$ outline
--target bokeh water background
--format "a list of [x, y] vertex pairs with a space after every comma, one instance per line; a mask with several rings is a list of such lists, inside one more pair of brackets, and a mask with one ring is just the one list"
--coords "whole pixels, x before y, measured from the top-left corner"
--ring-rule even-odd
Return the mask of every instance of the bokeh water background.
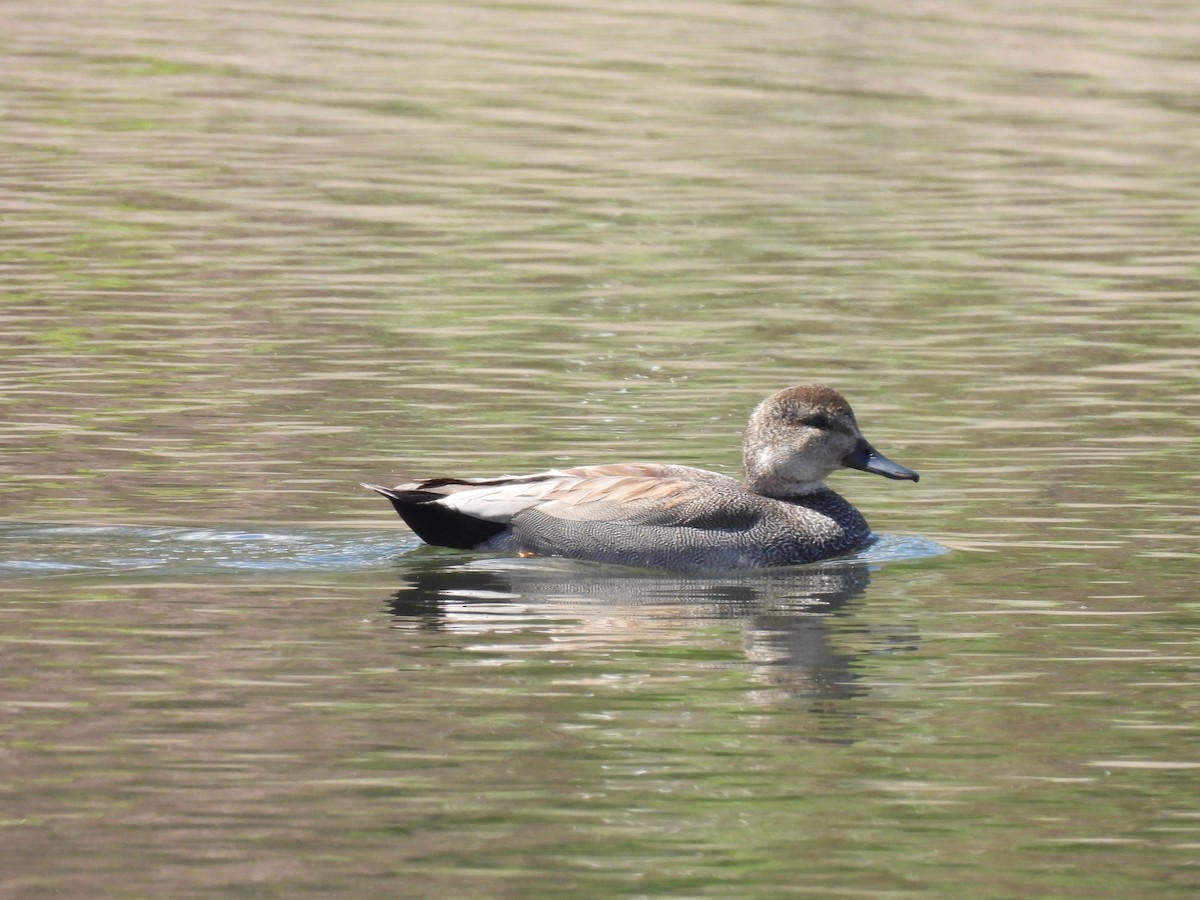
[[[7, 0], [0, 20], [0, 896], [1195, 897], [1200, 890], [1200, 628], [1196, 424], [1200, 405], [1200, 7], [1185, 3], [597, 2], [62, 2]], [[657, 459], [736, 472], [744, 417], [771, 390], [814, 380], [842, 389], [880, 450], [923, 473], [919, 486], [845, 472], [835, 480], [884, 538], [856, 559], [750, 577], [691, 579], [545, 560], [500, 560], [424, 549], [357, 480], [529, 471], [565, 464]]]

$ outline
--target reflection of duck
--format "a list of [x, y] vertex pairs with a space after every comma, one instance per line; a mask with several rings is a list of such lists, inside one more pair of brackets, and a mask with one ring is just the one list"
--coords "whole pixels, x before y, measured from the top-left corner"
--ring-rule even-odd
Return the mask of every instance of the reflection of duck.
[[864, 544], [871, 534], [865, 520], [851, 504], [825, 486], [824, 479], [840, 467], [856, 468], [896, 479], [918, 480], [918, 474], [879, 455], [861, 434], [850, 406], [835, 390], [821, 386], [802, 386], [783, 390], [766, 399], [752, 414], [744, 439], [745, 483], [721, 474], [684, 466], [648, 464], [599, 465], [496, 478], [437, 478], [406, 483], [393, 488], [365, 485], [388, 498], [404, 521], [427, 543], [456, 548], [511, 552], [688, 571], [767, 567], [809, 562], [846, 553]]
[[[662, 642], [664, 625], [674, 628], [701, 620], [740, 620], [743, 628], [743, 649], [759, 678], [784, 695], [831, 699], [858, 694], [853, 655], [836, 650], [831, 639], [832, 613], [865, 591], [871, 577], [866, 563], [850, 561], [713, 578], [686, 577], [562, 561], [489, 559], [461, 565], [444, 558], [410, 559], [403, 571], [408, 584], [394, 595], [389, 607], [399, 623], [435, 631], [482, 630], [513, 626], [512, 614], [486, 614], [496, 603], [572, 610], [580, 617], [570, 626], [591, 640], [617, 644], [644, 639]], [[880, 635], [895, 647], [896, 635]]]

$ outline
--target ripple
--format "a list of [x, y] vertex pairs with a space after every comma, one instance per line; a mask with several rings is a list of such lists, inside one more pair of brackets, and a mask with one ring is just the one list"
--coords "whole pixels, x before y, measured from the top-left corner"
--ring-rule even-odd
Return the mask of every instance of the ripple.
[[[0, 577], [139, 572], [158, 575], [185, 575], [272, 572], [364, 571], [387, 568], [419, 545], [404, 532], [360, 529], [257, 529], [169, 526], [0, 524], [0, 538], [6, 553], [0, 560]], [[949, 551], [924, 537], [884, 535], [851, 559], [876, 564], [931, 558]]]
[[870, 563], [886, 563], [917, 560], [937, 557], [948, 554], [950, 549], [932, 540], [918, 536], [910, 535], [878, 534], [875, 541], [857, 554], [853, 558]]
[[143, 573], [179, 575], [217, 574], [243, 572], [305, 572], [366, 570], [390, 566], [398, 553], [407, 548], [394, 531], [354, 529], [254, 529], [151, 526], [72, 526], [17, 524], [0, 526], [0, 538], [6, 553], [0, 560], [0, 576], [20, 577], [83, 573]]

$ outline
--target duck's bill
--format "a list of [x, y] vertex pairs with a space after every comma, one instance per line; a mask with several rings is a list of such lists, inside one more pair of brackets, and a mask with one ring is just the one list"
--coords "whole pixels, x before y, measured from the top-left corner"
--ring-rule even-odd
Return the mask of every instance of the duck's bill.
[[842, 464], [846, 467], [874, 473], [891, 479], [919, 481], [919, 474], [912, 470], [892, 461], [877, 451], [864, 439], [860, 438], [854, 450], [842, 459]]

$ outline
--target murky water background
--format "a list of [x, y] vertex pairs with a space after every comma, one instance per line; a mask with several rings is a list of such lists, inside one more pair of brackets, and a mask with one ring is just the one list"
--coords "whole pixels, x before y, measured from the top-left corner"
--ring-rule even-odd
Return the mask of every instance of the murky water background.
[[[508, 896], [1193, 897], [1200, 888], [1200, 653], [1196, 439], [1200, 353], [1200, 9], [1189, 4], [729, 3], [152, 3], [10, 3], [0, 17], [0, 896]], [[923, 474], [919, 486], [845, 472], [835, 480], [885, 537], [857, 559], [743, 578], [689, 579], [544, 560], [501, 560], [423, 549], [357, 481], [650, 458], [735, 471], [744, 416], [769, 391], [810, 380], [841, 388], [877, 447]]]

